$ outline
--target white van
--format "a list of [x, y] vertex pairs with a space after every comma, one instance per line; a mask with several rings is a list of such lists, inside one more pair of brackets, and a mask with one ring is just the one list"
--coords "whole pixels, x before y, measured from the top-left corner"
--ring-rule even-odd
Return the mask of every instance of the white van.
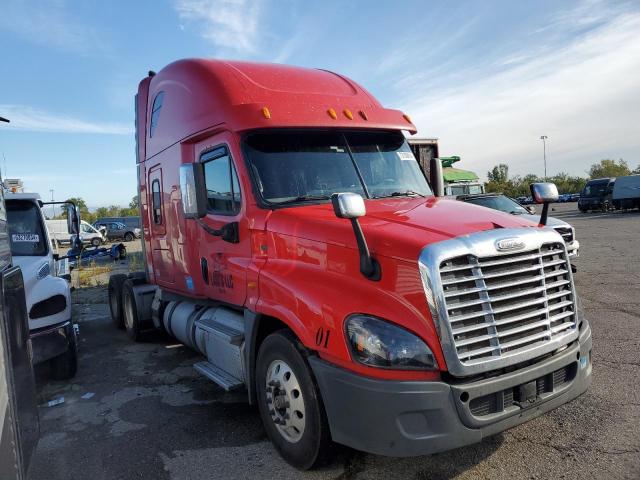
[[[68, 379], [75, 375], [77, 367], [77, 347], [76, 332], [72, 323], [70, 286], [68, 281], [58, 276], [59, 263], [54, 257], [50, 238], [41, 207], [42, 203], [39, 195], [34, 193], [7, 193], [5, 197], [10, 244], [14, 264], [20, 267], [23, 275], [29, 326], [33, 352], [33, 364], [50, 362], [53, 376], [59, 379]], [[67, 222], [63, 221], [68, 232]]]
[[[54, 240], [59, 243], [66, 243], [70, 242], [70, 235], [68, 231], [67, 223], [66, 219], [57, 219], [53, 220], [46, 220], [46, 224], [52, 240]], [[83, 243], [97, 247], [104, 243], [104, 235], [90, 224], [84, 221], [81, 221], [80, 230], [80, 237]]]

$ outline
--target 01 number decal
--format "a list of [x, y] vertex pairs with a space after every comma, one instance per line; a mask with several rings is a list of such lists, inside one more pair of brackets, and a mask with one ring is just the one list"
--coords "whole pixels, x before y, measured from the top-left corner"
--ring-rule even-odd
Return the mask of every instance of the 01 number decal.
[[319, 327], [316, 333], [316, 338], [315, 338], [317, 346], [321, 346], [328, 349], [328, 345], [330, 336], [330, 330], [324, 330], [323, 327]]

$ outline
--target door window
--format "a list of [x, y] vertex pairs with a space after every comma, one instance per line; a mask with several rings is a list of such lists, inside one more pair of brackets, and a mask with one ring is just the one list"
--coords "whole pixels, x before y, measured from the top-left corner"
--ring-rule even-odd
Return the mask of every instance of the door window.
[[234, 215], [240, 210], [241, 200], [240, 188], [235, 168], [228, 154], [223, 149], [212, 153], [209, 160], [205, 155], [204, 171], [205, 175], [205, 185], [207, 190], [208, 208], [210, 212], [225, 215]]
[[152, 183], [152, 198], [153, 222], [156, 224], [162, 224], [161, 199], [160, 185], [159, 180], [155, 179]]

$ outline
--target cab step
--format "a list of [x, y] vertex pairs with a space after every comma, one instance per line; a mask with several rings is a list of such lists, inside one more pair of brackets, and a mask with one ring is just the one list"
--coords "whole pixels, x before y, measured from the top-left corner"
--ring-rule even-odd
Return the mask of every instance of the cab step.
[[240, 380], [208, 361], [202, 361], [194, 364], [194, 369], [217, 384], [227, 391], [235, 390], [244, 387], [244, 382]]

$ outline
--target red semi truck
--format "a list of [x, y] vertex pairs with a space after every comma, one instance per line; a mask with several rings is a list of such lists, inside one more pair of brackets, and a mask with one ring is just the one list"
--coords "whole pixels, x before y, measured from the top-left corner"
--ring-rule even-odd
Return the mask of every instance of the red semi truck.
[[[161, 329], [203, 355], [194, 368], [227, 390], [246, 388], [248, 401], [258, 405], [265, 430], [278, 451], [290, 464], [305, 470], [326, 459], [332, 441], [381, 455], [410, 456], [432, 453], [470, 444], [540, 415], [581, 395], [591, 382], [591, 330], [579, 307], [564, 243], [557, 233], [508, 214], [435, 196], [402, 132], [417, 132], [408, 115], [384, 107], [360, 85], [337, 73], [280, 65], [194, 59], [177, 61], [141, 80], [136, 98], [137, 162], [146, 272], [112, 276], [108, 287], [112, 317], [136, 341], [150, 329]], [[535, 187], [539, 202], [554, 200], [545, 183]], [[437, 195], [442, 188], [435, 165], [432, 184]]]

